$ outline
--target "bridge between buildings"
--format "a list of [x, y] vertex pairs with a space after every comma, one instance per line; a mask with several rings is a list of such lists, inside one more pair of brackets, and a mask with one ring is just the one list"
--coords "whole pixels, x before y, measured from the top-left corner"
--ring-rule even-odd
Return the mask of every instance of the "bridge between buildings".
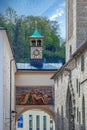
[[16, 112], [17, 110], [16, 121], [20, 115], [25, 112], [29, 110], [32, 110], [37, 109], [45, 112], [54, 120], [55, 120], [54, 103], [54, 82], [55, 81], [51, 80], [52, 75], [56, 72], [54, 71], [34, 71], [18, 70], [20, 71], [16, 72]]

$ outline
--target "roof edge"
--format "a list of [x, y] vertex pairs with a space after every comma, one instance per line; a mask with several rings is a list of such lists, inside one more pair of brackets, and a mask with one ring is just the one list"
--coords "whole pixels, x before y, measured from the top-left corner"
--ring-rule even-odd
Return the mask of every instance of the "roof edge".
[[12, 46], [11, 47], [11, 42], [9, 36], [8, 37], [8, 32], [6, 27], [0, 27], [0, 30], [2, 30], [6, 32], [7, 37], [11, 51], [12, 52], [12, 56], [13, 56], [16, 68], [17, 71], [17, 67], [15, 57]]
[[0, 30], [8, 30], [4, 27], [0, 27]]
[[84, 51], [87, 47], [87, 38], [83, 43], [76, 51], [71, 57], [71, 59], [60, 68], [51, 78], [52, 79], [56, 78], [56, 76], [60, 74], [60, 73], [64, 71], [65, 67], [75, 58], [79, 56], [83, 51], [84, 53]]

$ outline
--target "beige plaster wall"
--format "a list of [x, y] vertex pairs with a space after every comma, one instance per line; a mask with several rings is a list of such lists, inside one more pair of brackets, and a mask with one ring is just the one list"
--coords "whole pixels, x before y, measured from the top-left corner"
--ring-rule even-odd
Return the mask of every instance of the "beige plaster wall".
[[17, 72], [16, 75], [16, 86], [53, 86], [54, 85], [54, 81], [50, 79], [54, 73], [54, 72], [45, 71], [47, 72], [42, 71], [38, 71], [34, 72], [35, 71], [28, 72], [24, 72], [20, 71], [22, 72]]

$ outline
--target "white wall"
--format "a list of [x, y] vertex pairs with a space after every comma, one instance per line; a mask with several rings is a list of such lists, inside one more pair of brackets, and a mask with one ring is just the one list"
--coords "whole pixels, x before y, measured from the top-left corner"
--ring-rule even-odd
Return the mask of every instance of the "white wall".
[[3, 130], [3, 109], [4, 111], [3, 104], [3, 85], [4, 87], [3, 80], [3, 38], [1, 30], [0, 32], [0, 76], [1, 74], [0, 79], [0, 130]]
[[[0, 93], [1, 92], [0, 96], [3, 98], [0, 98], [1, 102], [0, 100], [1, 106], [0, 111], [2, 115], [3, 115], [1, 120], [0, 123], [1, 123], [0, 127], [4, 127], [2, 128], [0, 128], [2, 130], [9, 130], [10, 128], [10, 82], [11, 84], [11, 86], [13, 91], [11, 93], [13, 94], [12, 97], [13, 97], [12, 99], [12, 103], [13, 105], [11, 106], [13, 110], [14, 109], [15, 111], [15, 104], [14, 106], [15, 101], [14, 97], [15, 95], [14, 91], [13, 93], [15, 86], [15, 76], [16, 68], [14, 60], [11, 64], [10, 66], [10, 62], [12, 58], [13, 60], [12, 50], [11, 50], [9, 41], [7, 35], [6, 31], [3, 29], [1, 30], [0, 31], [0, 41], [2, 40], [2, 42], [0, 42], [0, 56], [1, 60], [0, 59], [1, 64], [0, 65], [0, 69], [1, 73], [0, 80], [3, 80], [0, 82], [1, 86], [0, 89], [1, 89]], [[12, 69], [12, 71], [10, 74], [10, 70]], [[12, 77], [12, 82], [11, 80]]]

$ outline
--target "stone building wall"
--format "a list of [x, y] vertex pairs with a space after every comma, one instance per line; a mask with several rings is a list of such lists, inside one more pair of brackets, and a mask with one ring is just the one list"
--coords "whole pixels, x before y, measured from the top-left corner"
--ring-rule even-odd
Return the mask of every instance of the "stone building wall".
[[66, 26], [67, 26], [66, 29], [66, 51], [67, 49], [66, 54], [66, 62], [71, 58], [70, 55], [71, 52], [72, 54], [82, 45], [84, 41], [87, 37], [87, 15], [86, 17], [87, 13], [87, 2], [86, 0], [82, 1], [84, 0], [71, 0], [71, 3], [70, 0], [67, 0], [66, 4], [67, 12], [65, 13], [67, 13], [66, 17], [67, 15]]
[[77, 15], [76, 22], [76, 29], [77, 27], [76, 32], [76, 37], [77, 41], [76, 46], [78, 49], [83, 43], [83, 42], [87, 37], [87, 0], [77, 0], [76, 7], [77, 5], [76, 14]]
[[[74, 130], [81, 130], [85, 125], [85, 130], [87, 129], [87, 96], [87, 63], [87, 49], [85, 49], [85, 51], [75, 58], [75, 62], [74, 63], [75, 65], [73, 69], [72, 65], [73, 67], [72, 62], [68, 63], [62, 70], [60, 74], [58, 71], [58, 74], [54, 77], [55, 83], [55, 101], [56, 123], [56, 130], [59, 128], [59, 130], [69, 130], [69, 127], [70, 123], [68, 121], [68, 117], [67, 112], [69, 115], [69, 111], [71, 108], [74, 118]], [[84, 54], [84, 69], [82, 72], [81, 67], [81, 59]], [[73, 102], [72, 103], [71, 107], [67, 106], [70, 104], [67, 104], [67, 100], [71, 102]], [[63, 106], [63, 114], [61, 113], [62, 109], [61, 109]], [[71, 101], [70, 98], [69, 93], [71, 94]], [[83, 97], [85, 102], [83, 104]], [[71, 64], [70, 68], [69, 65], [69, 64]], [[85, 104], [84, 106], [82, 105]], [[63, 125], [63, 129], [62, 127]], [[69, 91], [68, 90], [69, 88]]]
[[[67, 0], [66, 3], [66, 51], [67, 49], [66, 54], [66, 62], [72, 57], [70, 55], [73, 54], [76, 50], [76, 1], [74, 0], [69, 1], [71, 0]], [[71, 54], [70, 53], [70, 46], [71, 48]], [[70, 12], [72, 13], [69, 13]]]

